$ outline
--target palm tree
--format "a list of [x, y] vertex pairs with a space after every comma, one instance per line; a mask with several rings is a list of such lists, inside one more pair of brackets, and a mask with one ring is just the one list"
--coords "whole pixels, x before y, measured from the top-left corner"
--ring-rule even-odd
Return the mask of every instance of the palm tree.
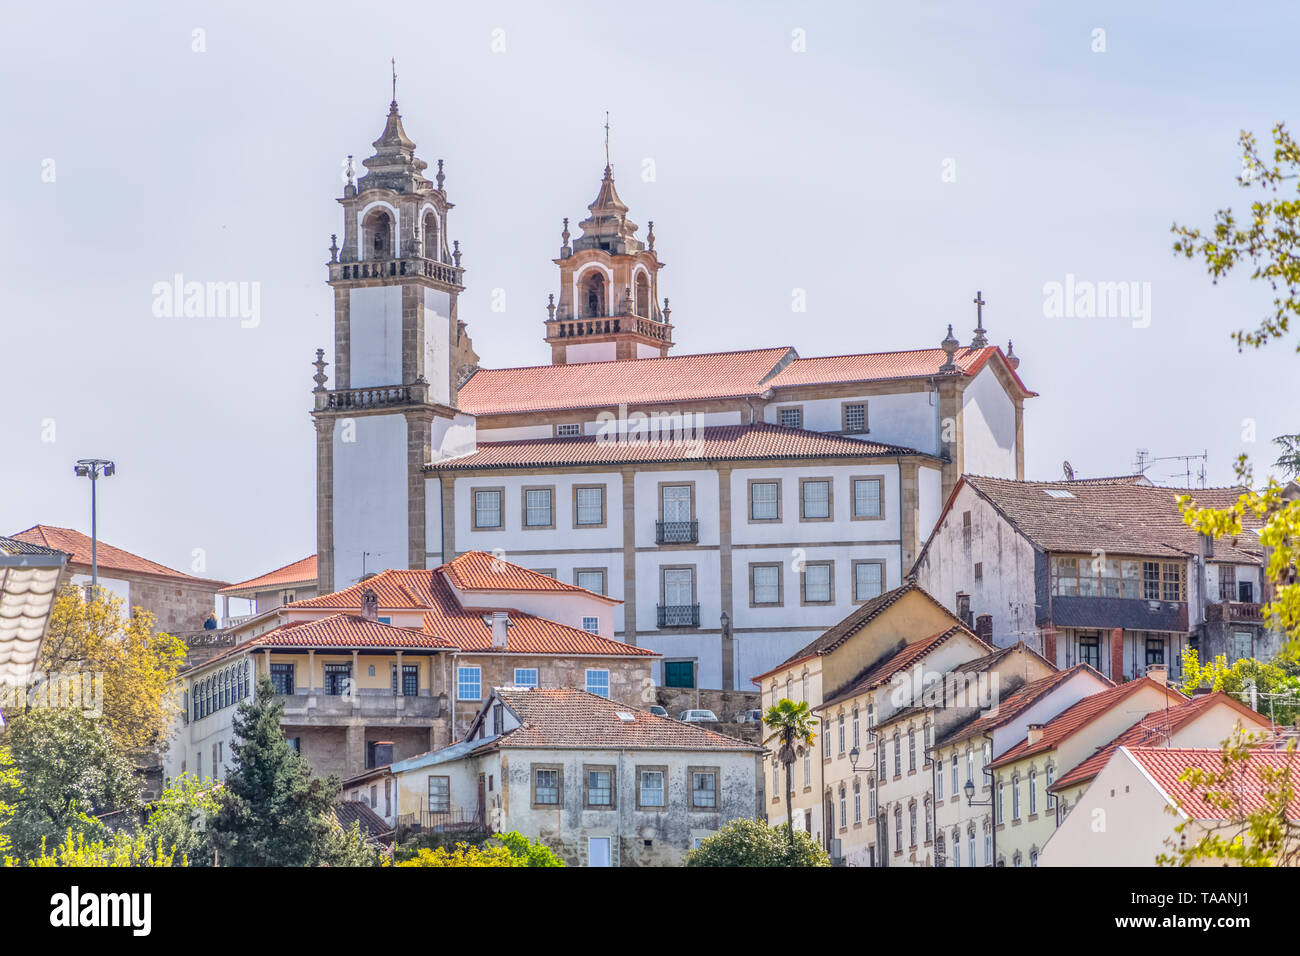
[[807, 702], [796, 703], [784, 697], [768, 709], [763, 721], [772, 732], [765, 740], [765, 744], [780, 740], [780, 745], [775, 758], [786, 767], [786, 799], [788, 834], [791, 853], [794, 849], [792, 805], [791, 801], [793, 764], [796, 758], [796, 744], [800, 743], [809, 748], [815, 739], [815, 722]]

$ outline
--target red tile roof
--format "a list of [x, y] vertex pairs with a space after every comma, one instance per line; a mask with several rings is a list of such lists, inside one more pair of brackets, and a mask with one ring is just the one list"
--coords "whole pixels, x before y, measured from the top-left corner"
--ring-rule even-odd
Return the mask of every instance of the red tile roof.
[[315, 583], [318, 579], [317, 554], [309, 556], [254, 578], [222, 588], [220, 593], [227, 594], [240, 591], [259, 591], [291, 584]]
[[[761, 752], [761, 747], [693, 725], [630, 708], [626, 705], [577, 689], [513, 689], [497, 688], [494, 692], [519, 719], [522, 725], [498, 738], [483, 748], [608, 749]], [[631, 716], [631, 720], [620, 719], [619, 713]]]
[[721, 460], [763, 460], [826, 457], [851, 459], [920, 454], [912, 449], [833, 434], [761, 423], [737, 426], [710, 426], [699, 429], [697, 434], [678, 439], [615, 440], [596, 435], [567, 438], [548, 438], [478, 443], [476, 451], [464, 456], [427, 465], [426, 472], [488, 468], [559, 467], [576, 465]]
[[[225, 584], [213, 580], [198, 578], [175, 570], [113, 546], [100, 539], [97, 542], [97, 562], [100, 570], [172, 578], [195, 583], [212, 584]], [[69, 563], [90, 567], [92, 559], [92, 541], [90, 537], [76, 530], [43, 525], [37, 525], [11, 536], [15, 539], [64, 552], [70, 554]]]
[[1266, 719], [1223, 691], [1192, 698], [1169, 708], [1145, 715], [1115, 738], [1097, 749], [1092, 755], [1055, 781], [1049, 789], [1059, 792], [1092, 779], [1099, 773], [1119, 747], [1140, 747], [1166, 742], [1171, 735], [1214, 707], [1227, 706], [1237, 711], [1240, 716], [1255, 723], [1258, 728], [1267, 729], [1272, 727]]
[[1144, 688], [1154, 688], [1165, 692], [1171, 706], [1183, 704], [1188, 700], [1184, 695], [1147, 677], [1142, 677], [1085, 697], [1045, 723], [1041, 737], [1036, 743], [1030, 744], [1027, 736], [991, 763], [991, 767], [998, 767], [1054, 748], [1097, 719], [1124, 703], [1131, 696]]
[[[1202, 786], [1193, 794], [1191, 787], [1178, 778], [1189, 769], [1196, 768], [1213, 773], [1221, 773], [1225, 770], [1220, 749], [1184, 748], [1125, 748], [1123, 749], [1160, 789], [1192, 819], [1214, 821], [1225, 820], [1225, 811], [1205, 798], [1206, 787]], [[1289, 768], [1294, 780], [1300, 777], [1300, 753], [1265, 749], [1251, 751], [1244, 767], [1235, 764], [1233, 768], [1233, 784], [1234, 804], [1247, 814], [1266, 808], [1266, 792], [1277, 789], [1278, 783], [1265, 780], [1261, 772], [1264, 767], [1277, 772]], [[1292, 796], [1288, 806], [1287, 818], [1292, 821], [1300, 820], [1300, 790], [1293, 786]]]
[[1084, 672], [1090, 673], [1108, 687], [1113, 687], [1114, 683], [1087, 664], [1080, 663], [1066, 669], [1057, 671], [1023, 685], [973, 721], [963, 725], [940, 742], [946, 745], [990, 732], [1015, 718], [1025, 710], [1075, 675]]
[[632, 406], [750, 396], [763, 392], [762, 383], [794, 350], [787, 346], [755, 350], [675, 356], [619, 362], [594, 362], [478, 371], [458, 390], [458, 405], [464, 412], [479, 416], [518, 412], [616, 406], [623, 403]]
[[612, 604], [623, 603], [618, 600], [523, 567], [483, 551], [467, 551], [439, 568], [454, 586], [463, 591], [478, 591], [563, 592], [587, 595]]
[[[768, 387], [777, 388], [865, 381], [882, 381], [936, 376], [947, 359], [946, 353], [939, 348], [917, 350], [803, 358], [797, 358], [766, 383]], [[996, 355], [1001, 356], [1001, 350], [994, 345], [978, 349], [968, 347], [958, 351], [953, 359], [958, 368], [965, 376], [974, 376]], [[1003, 364], [1026, 398], [1037, 394], [1028, 390], [1013, 369]]]
[[897, 673], [908, 668], [954, 637], [964, 636], [973, 641], [988, 654], [994, 649], [960, 624], [926, 638], [906, 644], [891, 654], [873, 664], [862, 676], [854, 680], [844, 689], [814, 709], [820, 711], [860, 694], [888, 681]]
[[239, 645], [241, 649], [258, 646], [267, 647], [302, 648], [330, 647], [353, 648], [420, 648], [455, 649], [455, 643], [444, 637], [414, 628], [401, 627], [370, 620], [355, 614], [340, 613], [313, 621], [289, 622]]

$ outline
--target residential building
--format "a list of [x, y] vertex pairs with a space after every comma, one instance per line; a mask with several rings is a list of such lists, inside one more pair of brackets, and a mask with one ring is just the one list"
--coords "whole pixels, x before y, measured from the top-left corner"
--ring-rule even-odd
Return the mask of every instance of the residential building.
[[580, 687], [627, 704], [639, 704], [654, 688], [649, 670], [655, 654], [603, 635], [611, 632], [613, 600], [479, 552], [471, 552], [431, 571], [388, 570], [342, 591], [319, 596], [278, 609], [282, 623], [182, 672], [175, 685], [183, 705], [165, 767], [168, 777], [187, 771], [222, 780], [228, 765], [236, 705], [250, 695], [257, 677], [269, 676], [285, 700], [284, 731], [316, 771], [345, 777], [448, 744], [466, 730], [492, 685], [506, 683], [545, 687]]
[[[317, 596], [318, 569], [315, 554], [247, 580], [226, 586], [219, 591], [222, 603], [222, 626], [229, 626], [280, 607]], [[246, 613], [232, 616], [230, 612], [231, 599], [244, 602]]]
[[[395, 828], [397, 820], [397, 802], [396, 783], [390, 759], [383, 764], [341, 781], [340, 797], [343, 805], [358, 804], [365, 806], [391, 829]], [[380, 755], [391, 757], [389, 753]]]
[[399, 824], [434, 829], [477, 822], [495, 832], [516, 831], [547, 844], [571, 865], [596, 866], [680, 865], [686, 853], [733, 819], [753, 817], [759, 810], [762, 748], [693, 725], [657, 716], [578, 689], [499, 687], [491, 691], [463, 739], [455, 746], [394, 763], [391, 769], [397, 783]]
[[[935, 865], [966, 867], [1004, 865], [1008, 862], [999, 845], [1011, 813], [1008, 790], [995, 781], [991, 764], [1025, 736], [1030, 724], [1042, 723], [1086, 697], [1115, 686], [1087, 664], [1077, 664], [1024, 683], [999, 699], [996, 705], [973, 714], [936, 739], [933, 749], [935, 784]], [[936, 778], [942, 772], [943, 784]]]
[[[959, 480], [911, 573], [919, 583], [966, 619], [985, 617], [1002, 640], [1028, 640], [1058, 667], [1084, 662], [1117, 682], [1144, 675], [1150, 667], [1164, 667], [1172, 679], [1182, 675], [1182, 650], [1195, 647], [1204, 658], [1225, 654], [1231, 662], [1242, 657], [1270, 658], [1279, 650], [1281, 635], [1264, 626], [1259, 603], [1270, 599], [1263, 573], [1263, 553], [1255, 534], [1259, 524], [1248, 517], [1244, 535], [1214, 542], [1185, 525], [1176, 502], [1180, 490], [1156, 487], [1141, 476], [1052, 482], [1024, 481], [966, 475]], [[1243, 488], [1210, 488], [1190, 492], [1198, 505], [1223, 508], [1235, 502]]]
[[998, 831], [998, 857], [1011, 866], [1037, 866], [1042, 848], [1057, 828], [1056, 794], [1049, 788], [1102, 744], [1133, 723], [1187, 703], [1187, 698], [1161, 681], [1145, 676], [1087, 696], [1049, 720], [1028, 725], [1025, 737], [994, 759], [990, 766], [995, 789], [1006, 795], [1003, 822]]
[[751, 675], [769, 670], [863, 602], [900, 584], [959, 475], [971, 469], [1012, 478], [1023, 476], [1023, 406], [1032, 393], [1019, 378], [1015, 354], [990, 345], [980, 315], [969, 345], [949, 333], [936, 348], [804, 358], [790, 345], [691, 355], [672, 354], [676, 341], [667, 298], [660, 300], [660, 261], [652, 225], [641, 239], [608, 165], [576, 239], [564, 225], [557, 265], [559, 286], [539, 332], [549, 365], [504, 369], [482, 368], [456, 304], [465, 282], [459, 246], [448, 238], [448, 198], [442, 169], [430, 180], [393, 102], [365, 174], [343, 187], [341, 244], [332, 245], [328, 273], [334, 299], [332, 382], [318, 349], [315, 402], [319, 591], [325, 593], [356, 583], [370, 570], [434, 568], [472, 549], [504, 553], [514, 562], [617, 598], [612, 636], [656, 653], [654, 680], [671, 689], [749, 693], [751, 699], [717, 698], [700, 703], [752, 705]]
[[[1219, 804], [1181, 778], [1192, 767], [1211, 774], [1223, 772], [1220, 748], [1163, 748], [1119, 746], [1044, 847], [1039, 864], [1043, 866], [1151, 867], [1159, 856], [1194, 842], [1209, 830], [1218, 830], [1226, 839], [1251, 837], [1243, 824], [1235, 824]], [[1262, 809], [1269, 785], [1261, 770], [1298, 772], [1300, 757], [1295, 751], [1260, 747], [1251, 752], [1245, 765], [1236, 772], [1240, 805], [1246, 812]], [[1300, 798], [1293, 797], [1285, 814], [1292, 825], [1300, 821]], [[1223, 859], [1201, 860], [1200, 865], [1222, 866]], [[1174, 832], [1180, 823], [1189, 824], [1181, 835]]]
[[58, 590], [66, 577], [68, 555], [63, 551], [9, 537], [0, 537], [0, 694], [6, 686], [21, 687], [33, 676], [39, 661], [41, 647]]
[[[216, 593], [226, 582], [195, 576], [178, 571], [114, 546], [100, 539], [96, 548], [99, 587], [121, 598], [126, 612], [141, 608], [155, 615], [156, 630], [184, 638], [203, 629], [205, 620], [216, 612]], [[92, 539], [76, 530], [45, 525], [37, 525], [11, 536], [16, 540], [64, 552], [68, 555], [68, 580], [83, 587], [89, 586], [92, 575]]]

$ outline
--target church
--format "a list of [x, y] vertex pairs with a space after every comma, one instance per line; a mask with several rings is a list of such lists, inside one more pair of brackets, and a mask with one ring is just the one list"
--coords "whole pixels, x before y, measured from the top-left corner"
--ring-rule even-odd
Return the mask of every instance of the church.
[[500, 370], [481, 363], [458, 305], [464, 275], [458, 243], [451, 239], [442, 161], [430, 180], [394, 101], [361, 177], [350, 172], [341, 200], [343, 226], [330, 248], [329, 279], [335, 302], [333, 363], [317, 350], [313, 417], [316, 428], [318, 593], [326, 594], [388, 569], [433, 569], [469, 551], [481, 551], [617, 600], [613, 636], [659, 655], [654, 680], [668, 688], [755, 691], [752, 677], [769, 670], [859, 605], [902, 583], [961, 474], [1024, 478], [1023, 407], [1031, 392], [1019, 378], [1014, 350], [989, 344], [980, 307], [972, 339], [964, 345], [949, 331], [935, 347], [805, 358], [789, 343], [705, 354], [679, 353], [668, 298], [660, 298], [660, 259], [652, 221], [641, 239], [607, 161], [594, 199], [573, 235], [565, 218], [557, 258], [558, 286], [539, 325], [549, 364]]

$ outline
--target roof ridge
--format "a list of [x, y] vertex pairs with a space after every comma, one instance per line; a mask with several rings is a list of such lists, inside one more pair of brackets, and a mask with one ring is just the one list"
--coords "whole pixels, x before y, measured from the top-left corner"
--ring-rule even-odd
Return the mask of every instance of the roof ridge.
[[[713, 352], [689, 353], [621, 360], [618, 364], [627, 365], [634, 363], [680, 361], [693, 358], [717, 356], [744, 355], [778, 351], [787, 351], [795, 347], [785, 345], [743, 349], [724, 350]], [[476, 371], [476, 375], [485, 373], [525, 371], [535, 369], [568, 368], [579, 368], [591, 366], [603, 366], [613, 363], [603, 362], [579, 362], [571, 364], [555, 365], [551, 363], [497, 368], [481, 368]]]

